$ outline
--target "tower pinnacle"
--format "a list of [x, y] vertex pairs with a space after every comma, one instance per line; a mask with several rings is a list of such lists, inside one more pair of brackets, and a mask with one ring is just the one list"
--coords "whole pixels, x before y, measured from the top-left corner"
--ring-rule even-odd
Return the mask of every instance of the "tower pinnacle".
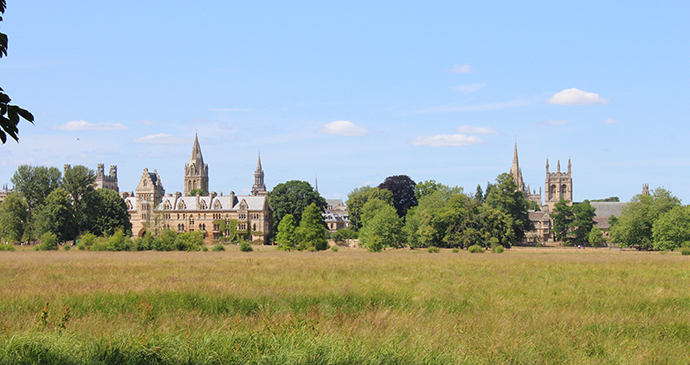
[[264, 195], [268, 195], [264, 181], [264, 173], [262, 169], [261, 158], [260, 159], [260, 152], [258, 155], [257, 168], [254, 174], [255, 181], [254, 182], [251, 193], [253, 196]]

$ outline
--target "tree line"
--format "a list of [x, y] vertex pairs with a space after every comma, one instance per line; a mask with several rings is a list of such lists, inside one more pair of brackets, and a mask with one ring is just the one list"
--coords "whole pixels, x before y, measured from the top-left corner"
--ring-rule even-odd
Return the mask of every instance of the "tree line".
[[87, 232], [99, 236], [113, 236], [118, 230], [127, 235], [131, 234], [131, 225], [126, 204], [116, 191], [105, 189], [94, 189], [95, 175], [93, 170], [80, 165], [67, 168], [63, 174], [55, 167], [20, 165], [12, 177], [13, 190], [0, 205], [0, 236], [4, 242], [14, 243], [35, 241], [46, 233], [53, 233], [59, 242], [71, 241]]

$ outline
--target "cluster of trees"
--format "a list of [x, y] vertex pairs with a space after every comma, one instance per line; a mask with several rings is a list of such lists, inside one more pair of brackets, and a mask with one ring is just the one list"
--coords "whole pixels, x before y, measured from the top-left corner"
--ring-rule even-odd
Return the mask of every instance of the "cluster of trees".
[[557, 240], [562, 241], [565, 245], [576, 243], [589, 243], [593, 245], [598, 245], [603, 243], [603, 233], [596, 227], [593, 219], [595, 215], [595, 210], [588, 200], [571, 206], [569, 201], [561, 199], [558, 203], [555, 204], [553, 212], [551, 216], [554, 222], [554, 233]]
[[669, 191], [663, 188], [657, 188], [649, 195], [636, 195], [624, 209], [620, 217], [611, 219], [610, 237], [612, 241], [623, 247], [636, 247], [642, 249], [665, 250], [672, 250], [684, 246], [690, 246], [690, 207], [680, 205], [680, 200]]
[[63, 176], [57, 168], [41, 166], [21, 165], [10, 179], [15, 188], [0, 205], [0, 237], [5, 242], [34, 241], [48, 232], [55, 234], [59, 242], [73, 240], [83, 233], [89, 232], [98, 236], [112, 236], [118, 230], [130, 235], [131, 225], [126, 204], [116, 191], [94, 188], [95, 175], [94, 171], [83, 166], [75, 166], [67, 169]]
[[532, 229], [527, 210], [530, 206], [523, 193], [518, 191], [510, 174], [500, 174], [494, 184], [489, 184], [485, 195], [480, 186], [476, 194], [469, 196], [459, 187], [449, 187], [431, 180], [416, 184], [407, 176], [391, 176], [376, 188], [368, 187], [358, 188], [351, 192], [347, 203], [350, 215], [351, 228], [359, 233], [360, 243], [371, 251], [379, 251], [386, 247], [442, 247], [465, 248], [476, 244], [484, 247], [499, 246], [509, 247], [524, 237], [525, 232]]
[[328, 232], [322, 214], [327, 206], [325, 199], [316, 191], [312, 187], [308, 182], [295, 180], [276, 185], [269, 194], [269, 203], [273, 209], [274, 225], [275, 229], [271, 232], [271, 239], [277, 244], [279, 249], [288, 250], [324, 250], [328, 248]]

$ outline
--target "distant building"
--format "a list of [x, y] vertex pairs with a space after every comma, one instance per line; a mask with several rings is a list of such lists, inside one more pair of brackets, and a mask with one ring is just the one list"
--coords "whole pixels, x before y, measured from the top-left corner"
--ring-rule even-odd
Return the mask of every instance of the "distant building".
[[119, 193], [118, 181], [117, 174], [117, 166], [115, 165], [110, 166], [109, 174], [107, 175], [104, 174], [104, 164], [97, 164], [96, 178], [95, 183], [95, 189], [108, 189], [113, 190]]
[[12, 189], [8, 189], [8, 185], [6, 183], [0, 190], [0, 204], [6, 198], [8, 194], [13, 192], [13, 190]]
[[155, 170], [151, 174], [146, 167], [133, 196], [127, 193], [123, 193], [131, 218], [133, 236], [142, 237], [147, 231], [156, 230], [171, 229], [179, 233], [197, 231], [202, 231], [206, 241], [222, 239], [221, 222], [228, 223], [232, 220], [238, 221], [237, 233], [244, 236], [249, 240], [262, 240], [266, 243], [272, 227], [273, 219], [273, 211], [268, 202], [268, 195], [264, 183], [264, 175], [259, 157], [252, 194], [247, 196], [236, 196], [234, 192], [224, 196], [215, 192], [202, 195], [197, 191], [197, 195], [189, 196], [189, 192], [196, 189], [208, 192], [208, 165], [204, 163], [198, 138], [195, 137], [190, 162], [185, 165], [184, 186], [185, 193], [165, 194], [159, 175]]
[[349, 215], [347, 207], [343, 202], [342, 199], [326, 199], [327, 204], [327, 208], [323, 214], [324, 220], [328, 228], [329, 232], [335, 232], [340, 229], [349, 228]]

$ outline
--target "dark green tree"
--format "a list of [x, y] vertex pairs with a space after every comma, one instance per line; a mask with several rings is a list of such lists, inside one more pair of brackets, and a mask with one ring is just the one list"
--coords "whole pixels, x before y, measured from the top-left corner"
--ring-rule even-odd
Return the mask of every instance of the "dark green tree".
[[11, 181], [14, 186], [14, 190], [25, 199], [27, 210], [27, 214], [25, 218], [25, 235], [27, 240], [33, 240], [38, 237], [33, 233], [34, 223], [34, 212], [40, 208], [44, 203], [49, 194], [61, 184], [61, 174], [58, 168], [41, 166], [20, 165], [12, 176]]
[[86, 212], [82, 220], [81, 232], [90, 232], [100, 236], [110, 236], [121, 230], [125, 235], [130, 235], [132, 226], [129, 217], [129, 215], [125, 201], [121, 198], [117, 192], [109, 189], [99, 189], [88, 193], [83, 197], [81, 203], [83, 212]]
[[282, 250], [291, 251], [297, 247], [297, 239], [296, 232], [297, 226], [296, 222], [294, 218], [291, 214], [288, 214], [283, 217], [278, 227], [278, 232], [276, 236], [276, 244], [278, 245], [278, 249]]
[[53, 232], [56, 236], [59, 242], [63, 242], [75, 239], [78, 233], [78, 228], [74, 219], [73, 208], [70, 198], [65, 190], [61, 188], [57, 188], [50, 193], [45, 202], [39, 209], [35, 219], [36, 231], [38, 235], [42, 235], [47, 232]]
[[588, 237], [589, 243], [593, 246], [599, 246], [603, 244], [606, 241], [603, 235], [603, 233], [596, 225], [594, 226], [593, 226], [590, 232]]
[[302, 213], [302, 219], [299, 226], [295, 232], [298, 242], [299, 242], [298, 247], [301, 250], [313, 248], [318, 251], [327, 249], [328, 247], [327, 232], [325, 223], [321, 213], [322, 209], [318, 207], [315, 203], [312, 203], [306, 207]]
[[487, 187], [488, 194], [485, 203], [511, 217], [515, 234], [515, 239], [518, 241], [524, 240], [525, 232], [532, 230], [533, 226], [529, 218], [528, 209], [529, 211], [529, 204], [523, 192], [517, 190], [517, 187], [511, 174], [503, 173], [497, 177], [495, 186], [491, 186]]
[[584, 202], [574, 205], [572, 209], [574, 217], [574, 221], [572, 223], [572, 234], [574, 242], [587, 243], [590, 232], [595, 225], [595, 223], [593, 219], [595, 215], [595, 208], [593, 208], [587, 199]]
[[474, 197], [475, 201], [478, 205], [482, 205], [484, 202], [484, 193], [480, 184], [478, 184], [476, 190]]
[[197, 189], [191, 189], [193, 190], [189, 191], [188, 196], [195, 196], [198, 194], [201, 196], [208, 196], [208, 193], [204, 190], [199, 188]]
[[[0, 139], [3, 144], [6, 142], [8, 133], [18, 143], [18, 128], [17, 126], [21, 118], [33, 124], [34, 120], [34, 116], [28, 111], [18, 106], [9, 104], [11, 100], [1, 87], [0, 90]], [[0, 58], [7, 56], [8, 42], [8, 38], [6, 34], [0, 32]], [[4, 14], [6, 7], [6, 0], [0, 0], [0, 13]], [[4, 19], [0, 16], [0, 22]]]
[[96, 207], [98, 203], [96, 195], [90, 193], [94, 192], [95, 173], [93, 170], [81, 165], [78, 165], [73, 167], [69, 167], [65, 170], [62, 182], [62, 187], [70, 196], [74, 209], [74, 215], [80, 232], [91, 231], [98, 213]]
[[370, 210], [373, 215], [365, 221], [360, 234], [360, 243], [370, 251], [377, 252], [386, 247], [403, 247], [402, 221], [394, 207], [377, 199], [373, 199], [365, 204], [365, 211], [372, 206], [380, 202], [380, 207]]
[[0, 238], [11, 243], [19, 242], [23, 240], [25, 228], [27, 220], [28, 210], [24, 199], [17, 193], [9, 193], [0, 204]]
[[313, 188], [307, 181], [292, 180], [276, 185], [269, 194], [269, 202], [274, 211], [273, 215], [275, 227], [278, 227], [280, 222], [285, 215], [290, 214], [294, 217], [295, 221], [299, 225], [302, 218], [302, 213], [306, 207], [313, 203], [322, 212], [326, 209], [327, 204], [324, 198], [317, 192]]
[[380, 189], [385, 189], [391, 191], [393, 195], [393, 204], [400, 218], [405, 217], [408, 209], [417, 205], [417, 199], [415, 195], [415, 188], [416, 184], [408, 175], [397, 175], [388, 177], [377, 187]]
[[681, 247], [685, 243], [690, 241], [690, 207], [686, 206], [675, 206], [669, 211], [661, 215], [653, 224], [652, 230], [653, 238], [653, 248], [656, 250], [674, 250]]
[[562, 199], [557, 203], [555, 205], [551, 217], [554, 222], [554, 233], [557, 240], [569, 244], [571, 243], [569, 233], [572, 228], [575, 219], [572, 206], [569, 205], [569, 201]]

